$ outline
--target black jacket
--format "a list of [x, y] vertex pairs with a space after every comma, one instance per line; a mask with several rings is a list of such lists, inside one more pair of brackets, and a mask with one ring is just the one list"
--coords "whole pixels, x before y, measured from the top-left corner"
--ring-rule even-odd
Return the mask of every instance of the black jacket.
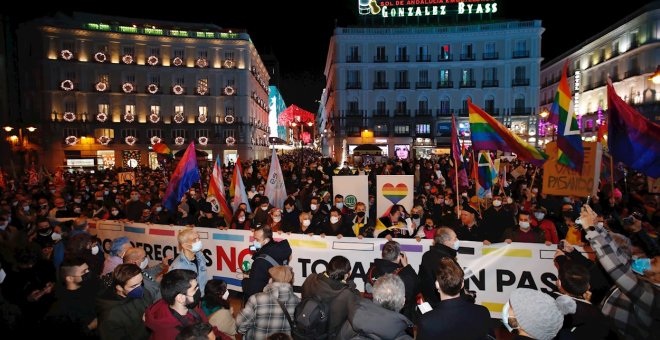
[[[409, 318], [411, 318], [416, 304], [416, 296], [419, 291], [419, 281], [417, 275], [411, 265], [408, 265], [400, 270], [397, 275], [401, 278], [404, 283], [405, 289], [405, 294], [406, 302], [401, 312]], [[400, 268], [400, 264], [382, 259], [375, 259], [374, 264], [371, 266], [375, 269], [372, 272], [372, 277], [376, 279], [384, 275], [395, 271]]]
[[442, 301], [432, 310], [428, 312], [421, 317], [418, 325], [417, 335], [416, 339], [420, 340], [429, 339], [485, 339], [491, 330], [491, 323], [490, 314], [487, 308], [467, 301], [461, 297]]
[[270, 277], [268, 271], [273, 265], [259, 256], [265, 254], [270, 256], [281, 265], [286, 264], [292, 252], [288, 240], [284, 240], [277, 242], [271, 240], [271, 241], [266, 244], [252, 256], [253, 260], [252, 266], [250, 270], [249, 277], [243, 280], [242, 285], [244, 298], [245, 302], [252, 295], [263, 291], [263, 289], [268, 283]]
[[496, 243], [503, 242], [505, 238], [504, 237], [505, 230], [508, 228], [512, 229], [515, 228], [515, 222], [513, 213], [509, 209], [502, 207], [498, 210], [493, 207], [489, 207], [484, 213], [484, 217], [481, 223], [485, 230], [485, 239], [490, 241], [492, 243]]
[[350, 307], [354, 302], [360, 298], [360, 293], [355, 288], [354, 282], [350, 281], [347, 283], [336, 281], [331, 279], [323, 273], [318, 274], [314, 273], [307, 277], [302, 286], [302, 299], [312, 296], [317, 296], [330, 305], [330, 317], [328, 323], [328, 339], [334, 339], [347, 319]]
[[[601, 339], [614, 338], [613, 333], [610, 334], [610, 323], [607, 318], [603, 315], [599, 308], [587, 302], [581, 300], [573, 299], [576, 304], [576, 310], [574, 314], [565, 314], [563, 325], [556, 338], [561, 340], [576, 339]], [[552, 292], [551, 296], [555, 298], [560, 295]]]
[[412, 339], [406, 332], [407, 328], [413, 327], [413, 323], [401, 314], [384, 308], [367, 299], [360, 299], [354, 301], [349, 308], [348, 318], [343, 325], [337, 338], [340, 339], [395, 339], [399, 340], [408, 339]]
[[453, 249], [442, 244], [436, 244], [431, 246], [429, 250], [423, 255], [419, 271], [419, 280], [422, 294], [426, 302], [427, 302], [433, 306], [437, 305], [440, 301], [438, 292], [435, 285], [436, 277], [436, 270], [439, 263], [442, 258], [449, 258], [456, 261], [457, 252]]

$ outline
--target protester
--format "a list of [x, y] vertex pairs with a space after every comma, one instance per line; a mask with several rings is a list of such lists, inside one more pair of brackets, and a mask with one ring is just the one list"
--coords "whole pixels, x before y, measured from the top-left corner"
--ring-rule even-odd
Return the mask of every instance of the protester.
[[509, 300], [504, 306], [502, 312], [502, 321], [509, 332], [516, 330], [518, 339], [528, 339], [549, 340], [554, 339], [562, 327], [565, 315], [568, 311], [563, 300], [571, 298], [561, 297], [556, 300], [548, 295], [537, 290], [525, 288], [517, 288], [511, 294]]
[[249, 273], [249, 277], [245, 278], [242, 283], [244, 300], [257, 293], [262, 291], [269, 281], [268, 271], [271, 267], [279, 265], [284, 265], [288, 264], [292, 251], [290, 246], [288, 240], [283, 240], [279, 242], [273, 241], [273, 236], [272, 231], [268, 226], [256, 228], [253, 234], [254, 238], [253, 248], [255, 252], [252, 256], [253, 260]]
[[443, 258], [448, 258], [456, 262], [457, 252], [460, 246], [460, 241], [452, 229], [443, 227], [436, 229], [433, 244], [423, 255], [419, 270], [420, 289], [425, 301], [429, 303], [432, 307], [436, 306], [440, 301], [435, 284], [437, 277], [437, 266]]
[[228, 301], [229, 293], [226, 282], [214, 279], [207, 282], [205, 289], [205, 292], [201, 307], [208, 319], [210, 324], [228, 336], [234, 338], [236, 331], [236, 323], [233, 314], [233, 310], [230, 306]]
[[196, 273], [196, 281], [201, 288], [194, 294], [203, 295], [203, 290], [208, 280], [208, 274], [206, 265], [206, 261], [202, 252], [203, 245], [197, 231], [192, 228], [187, 228], [180, 231], [177, 237], [179, 248], [181, 252], [173, 261], [168, 271], [179, 269], [184, 269], [191, 270]]

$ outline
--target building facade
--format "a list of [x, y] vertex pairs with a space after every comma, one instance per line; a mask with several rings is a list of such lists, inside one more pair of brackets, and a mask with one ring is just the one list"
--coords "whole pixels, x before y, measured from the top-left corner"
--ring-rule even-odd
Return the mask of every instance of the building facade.
[[64, 166], [87, 167], [155, 166], [157, 157], [149, 148], [153, 144], [162, 141], [174, 151], [185, 148], [191, 141], [214, 158], [218, 153], [225, 162], [239, 155], [244, 159], [265, 157], [268, 153], [268, 89], [269, 75], [247, 33], [226, 30], [214, 25], [153, 21], [75, 13], [71, 17], [60, 14], [22, 24], [18, 31], [18, 44], [21, 96], [21, 110], [24, 121], [39, 122], [40, 142], [46, 165], [51, 167]]
[[[602, 32], [554, 59], [544, 64], [541, 71], [541, 81], [540, 104], [541, 110], [548, 112], [554, 100], [564, 63], [568, 61], [568, 80], [573, 96], [573, 110], [578, 118], [584, 140], [591, 141], [596, 140], [599, 127], [607, 121], [607, 80], [610, 76], [617, 94], [653, 122], [660, 123], [660, 86], [649, 79], [660, 65], [660, 3], [654, 2], [629, 15]], [[541, 119], [539, 126], [540, 144], [554, 139], [556, 133], [553, 126]]]
[[465, 141], [469, 143], [469, 132], [467, 102], [468, 98], [494, 116], [515, 132], [535, 142], [538, 108], [541, 35], [544, 30], [540, 21], [510, 21], [498, 23], [435, 27], [372, 28], [337, 28], [330, 42], [325, 71], [327, 81], [319, 109], [319, 132], [323, 137], [322, 144], [327, 155], [340, 159], [359, 144], [371, 143], [379, 146], [388, 157], [427, 157], [439, 148], [447, 148], [450, 142], [451, 113], [455, 114]]

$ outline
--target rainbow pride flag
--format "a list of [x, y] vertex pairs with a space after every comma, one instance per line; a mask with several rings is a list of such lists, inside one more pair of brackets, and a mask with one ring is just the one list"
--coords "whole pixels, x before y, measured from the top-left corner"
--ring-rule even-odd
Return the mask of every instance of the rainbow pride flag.
[[154, 151], [155, 152], [159, 154], [172, 154], [172, 152], [166, 144], [162, 143], [157, 143], [153, 145], [152, 148]]
[[511, 132], [494, 118], [477, 106], [473, 104], [468, 98], [469, 119], [471, 134], [472, 144], [475, 150], [498, 150], [512, 152], [516, 153], [519, 159], [527, 161], [537, 166], [542, 166], [548, 157], [546, 154], [525, 142], [524, 140]]
[[553, 119], [557, 116], [558, 122], [557, 148], [558, 156], [558, 163], [566, 166], [580, 173], [584, 159], [584, 151], [580, 133], [580, 129], [574, 112], [571, 112], [571, 95], [567, 77], [568, 59], [563, 66], [562, 75], [553, 104], [550, 111]]

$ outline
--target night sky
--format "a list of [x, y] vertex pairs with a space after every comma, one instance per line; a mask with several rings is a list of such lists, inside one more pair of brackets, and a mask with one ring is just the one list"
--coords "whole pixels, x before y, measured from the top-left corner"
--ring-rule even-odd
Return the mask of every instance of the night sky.
[[[110, 2], [87, 1], [79, 5], [64, 2], [43, 6], [36, 13], [6, 13], [13, 21], [18, 22], [60, 11], [67, 13], [77, 11], [137, 18], [193, 22], [213, 23], [224, 28], [242, 28], [247, 30], [260, 53], [274, 54], [280, 62], [281, 74], [279, 86], [287, 105], [296, 104], [315, 113], [318, 106], [315, 102], [320, 96], [325, 83], [323, 75], [329, 41], [335, 26], [358, 26], [357, 0], [315, 1], [309, 5], [300, 5], [301, 1], [224, 1], [191, 3], [182, 1], [180, 6], [139, 10], [129, 5], [115, 6]], [[502, 0], [498, 2], [499, 12], [497, 19], [517, 19], [522, 20], [541, 19], [546, 30], [542, 37], [542, 54], [546, 61], [555, 57], [588, 38], [596, 34], [651, 1], [631, 0], [622, 1], [610, 8], [605, 7], [606, 1], [510, 1]], [[144, 1], [139, 7], [147, 7], [150, 2]], [[303, 37], [313, 37], [311, 41], [303, 41]]]

